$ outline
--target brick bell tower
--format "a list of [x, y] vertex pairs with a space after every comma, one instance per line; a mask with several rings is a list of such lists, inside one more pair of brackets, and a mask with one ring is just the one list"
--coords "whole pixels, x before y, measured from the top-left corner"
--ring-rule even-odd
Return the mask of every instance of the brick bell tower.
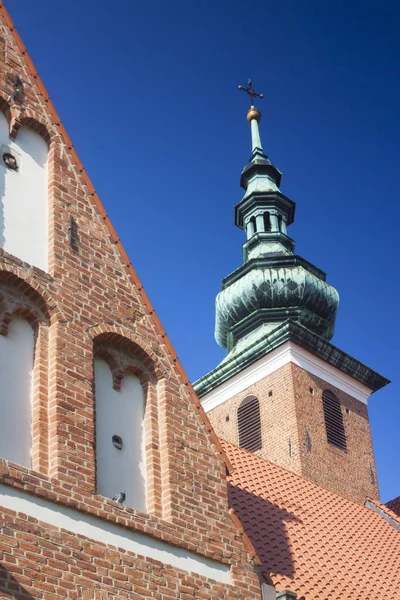
[[249, 94], [251, 103], [247, 118], [251, 128], [252, 150], [250, 161], [242, 170], [240, 183], [246, 194], [235, 207], [235, 224], [246, 232], [247, 240], [243, 245], [243, 264], [222, 281], [222, 290], [216, 298], [215, 340], [229, 352], [217, 367], [197, 381], [194, 386], [217, 434], [224, 439], [252, 451], [337, 493], [357, 502], [363, 502], [367, 496], [375, 498], [379, 495], [366, 401], [370, 394], [387, 384], [388, 380], [331, 344], [339, 298], [337, 291], [327, 283], [325, 273], [294, 252], [295, 243], [287, 234], [287, 227], [294, 221], [295, 203], [280, 192], [281, 173], [264, 153], [259, 132], [260, 112], [254, 105], [255, 94], [250, 80], [247, 88], [239, 87]]

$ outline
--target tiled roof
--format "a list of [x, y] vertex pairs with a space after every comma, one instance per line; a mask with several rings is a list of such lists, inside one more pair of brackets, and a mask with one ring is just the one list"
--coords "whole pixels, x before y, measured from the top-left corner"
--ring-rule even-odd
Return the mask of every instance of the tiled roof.
[[298, 599], [313, 600], [400, 600], [400, 533], [375, 511], [350, 501], [247, 451], [222, 441], [223, 446], [234, 469], [228, 479], [230, 502], [261, 559], [265, 575], [271, 578], [277, 590], [289, 590], [297, 593]]
[[386, 503], [386, 507], [389, 509], [398, 516], [400, 517], [400, 496], [397, 496], [399, 497], [393, 499], [390, 501]]

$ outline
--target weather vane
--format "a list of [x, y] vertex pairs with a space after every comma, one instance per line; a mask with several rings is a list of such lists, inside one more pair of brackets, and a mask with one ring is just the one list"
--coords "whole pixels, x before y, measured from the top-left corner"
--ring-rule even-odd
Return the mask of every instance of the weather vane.
[[252, 82], [249, 78], [247, 87], [244, 87], [241, 85], [238, 86], [238, 89], [247, 92], [250, 98], [250, 104], [253, 108], [254, 104], [254, 98], [258, 96], [261, 100], [264, 96], [264, 94], [260, 94], [255, 92], [255, 91], [252, 87]]

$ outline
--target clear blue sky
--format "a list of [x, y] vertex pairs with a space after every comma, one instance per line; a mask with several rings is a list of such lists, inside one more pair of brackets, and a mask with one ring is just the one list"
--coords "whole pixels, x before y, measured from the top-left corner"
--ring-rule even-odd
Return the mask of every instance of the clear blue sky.
[[233, 226], [233, 206], [240, 200], [239, 174], [250, 154], [249, 130], [245, 118], [247, 99], [236, 87], [251, 75], [256, 88], [263, 92], [261, 131], [265, 150], [283, 173], [281, 191], [297, 202], [296, 220], [288, 232], [297, 242], [297, 252], [327, 272], [329, 282], [338, 289], [341, 300], [333, 343], [394, 381], [371, 398], [369, 406], [382, 500], [400, 495], [398, 447], [400, 417], [399, 286], [398, 231], [399, 223], [400, 43], [399, 39], [400, 5], [397, 1], [341, 0], [326, 3], [315, 0], [267, 0], [255, 3], [235, 0], [146, 0], [68, 0], [8, 0], [7, 6], [89, 174], [192, 381], [217, 365], [224, 355], [213, 339], [214, 303], [221, 279], [241, 264], [242, 232]]

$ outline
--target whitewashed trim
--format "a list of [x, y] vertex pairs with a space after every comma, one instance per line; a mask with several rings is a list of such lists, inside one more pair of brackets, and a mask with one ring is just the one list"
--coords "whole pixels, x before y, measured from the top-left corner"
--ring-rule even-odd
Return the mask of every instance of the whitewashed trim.
[[338, 369], [292, 342], [286, 342], [222, 384], [204, 396], [201, 400], [204, 411], [209, 412], [227, 400], [240, 393], [280, 368], [291, 362], [355, 398], [366, 404], [372, 390]]
[[226, 565], [181, 548], [176, 547], [156, 539], [102, 520], [91, 515], [30, 495], [23, 491], [0, 484], [0, 511], [2, 507], [30, 516], [50, 525], [81, 535], [101, 543], [109, 545], [153, 559], [175, 568], [209, 578], [223, 584], [230, 584], [230, 566]]

